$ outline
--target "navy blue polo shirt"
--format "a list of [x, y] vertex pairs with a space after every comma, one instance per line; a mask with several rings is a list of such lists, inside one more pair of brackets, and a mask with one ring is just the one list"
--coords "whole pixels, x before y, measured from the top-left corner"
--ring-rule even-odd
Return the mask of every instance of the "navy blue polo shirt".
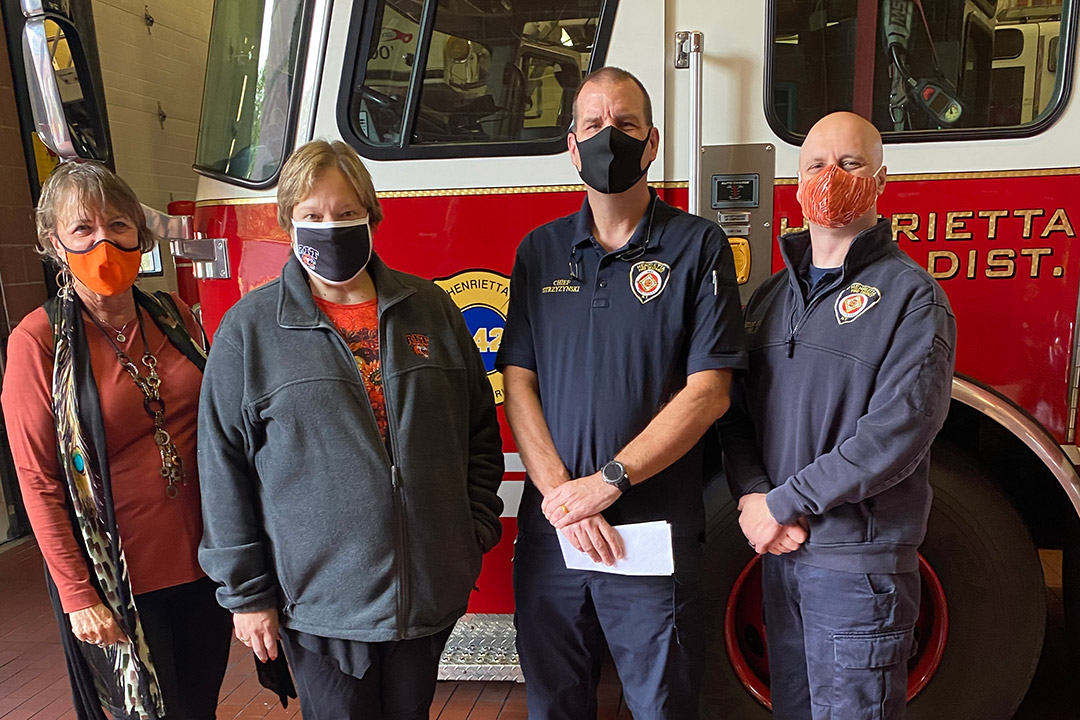
[[[638, 435], [685, 383], [688, 374], [711, 369], [747, 367], [742, 319], [731, 248], [718, 225], [653, 199], [626, 246], [607, 253], [592, 236], [588, 198], [579, 212], [532, 230], [519, 246], [511, 278], [508, 315], [496, 366], [521, 366], [537, 372], [542, 409], [557, 451], [573, 478], [593, 474]], [[604, 514], [611, 525], [668, 519], [676, 536], [694, 536], [704, 531], [702, 442], [662, 472], [620, 497]], [[530, 532], [555, 532], [540, 510], [542, 495], [527, 480], [519, 512], [519, 528]]]

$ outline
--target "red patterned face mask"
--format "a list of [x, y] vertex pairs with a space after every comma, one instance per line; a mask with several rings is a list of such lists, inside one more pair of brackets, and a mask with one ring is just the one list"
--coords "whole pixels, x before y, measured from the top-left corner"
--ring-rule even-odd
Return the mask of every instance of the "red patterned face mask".
[[836, 165], [830, 165], [811, 177], [800, 181], [797, 193], [797, 199], [807, 219], [818, 226], [835, 229], [845, 226], [864, 214], [872, 207], [878, 194], [876, 177], [881, 168], [870, 177], [855, 176]]

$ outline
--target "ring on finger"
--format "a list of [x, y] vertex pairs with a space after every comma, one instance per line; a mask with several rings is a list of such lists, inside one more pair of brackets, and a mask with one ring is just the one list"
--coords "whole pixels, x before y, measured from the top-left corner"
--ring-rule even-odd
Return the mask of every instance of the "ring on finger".
[[562, 509], [564, 513], [565, 514], [569, 514], [569, 510], [565, 504], [561, 504], [563, 505], [560, 505], [560, 509]]

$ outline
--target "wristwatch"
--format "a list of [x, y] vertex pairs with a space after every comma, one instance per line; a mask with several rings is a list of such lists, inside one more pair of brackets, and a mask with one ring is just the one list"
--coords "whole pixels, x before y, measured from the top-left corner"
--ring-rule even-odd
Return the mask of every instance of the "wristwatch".
[[627, 492], [631, 488], [631, 483], [626, 471], [625, 466], [619, 461], [615, 460], [611, 460], [602, 467], [601, 472], [602, 479], [607, 483], [614, 486], [623, 493]]

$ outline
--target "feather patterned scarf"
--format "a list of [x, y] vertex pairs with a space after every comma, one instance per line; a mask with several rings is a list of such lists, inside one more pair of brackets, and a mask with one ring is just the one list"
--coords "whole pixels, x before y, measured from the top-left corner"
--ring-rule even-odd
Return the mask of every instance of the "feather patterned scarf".
[[[53, 408], [56, 424], [60, 464], [64, 472], [75, 537], [83, 549], [91, 577], [104, 604], [112, 611], [127, 639], [115, 645], [100, 647], [74, 640], [65, 614], [57, 613], [68, 632], [65, 636], [65, 651], [81, 718], [102, 718], [100, 706], [143, 720], [154, 720], [165, 716], [164, 702], [134, 600], [114, 511], [105, 434], [97, 386], [92, 373], [82, 313], [83, 303], [72, 289], [62, 287], [60, 296], [46, 305], [52, 323], [54, 339]], [[151, 296], [134, 287], [135, 299], [172, 343], [202, 371], [206, 354], [191, 338], [171, 297], [162, 292]], [[91, 707], [94, 694], [100, 702], [97, 708]], [[59, 607], [54, 597], [54, 611]]]

